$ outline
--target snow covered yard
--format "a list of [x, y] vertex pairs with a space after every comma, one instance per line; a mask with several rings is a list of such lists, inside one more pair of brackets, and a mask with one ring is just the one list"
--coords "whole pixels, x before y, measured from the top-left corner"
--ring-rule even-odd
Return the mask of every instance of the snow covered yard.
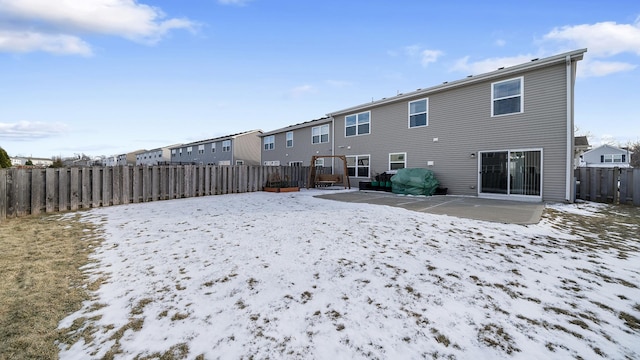
[[68, 333], [68, 342], [61, 345], [60, 359], [99, 358], [187, 358], [205, 359], [270, 358], [329, 359], [366, 358], [393, 359], [428, 358], [484, 359], [507, 358], [640, 358], [640, 221], [610, 206], [585, 204], [549, 206], [539, 225], [505, 225], [408, 211], [400, 208], [329, 201], [311, 197], [324, 191], [313, 190], [287, 194], [257, 193], [216, 196], [102, 208], [84, 213], [84, 220], [101, 225], [105, 238], [87, 269], [96, 290], [94, 298], [58, 325]]

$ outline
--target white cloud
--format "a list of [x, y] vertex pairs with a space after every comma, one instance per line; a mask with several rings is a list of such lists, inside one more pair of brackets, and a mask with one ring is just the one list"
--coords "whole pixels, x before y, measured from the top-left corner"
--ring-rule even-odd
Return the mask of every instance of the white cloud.
[[495, 45], [499, 47], [502, 47], [506, 45], [506, 41], [502, 39], [498, 39], [495, 41]]
[[[40, 40], [41, 46], [34, 49], [55, 52], [60, 48], [53, 46], [53, 51], [50, 43], [64, 43], [69, 49], [61, 52], [87, 54], [88, 45], [78, 38], [79, 34], [93, 33], [119, 36], [127, 39], [150, 44], [156, 43], [170, 31], [176, 29], [185, 29], [193, 32], [197, 25], [188, 19], [168, 18], [159, 8], [137, 3], [135, 0], [70, 0], [53, 2], [49, 0], [0, 0], [0, 14], [12, 23], [13, 28], [4, 28], [4, 42], [13, 45], [2, 47], [7, 49], [20, 48], [29, 49], [39, 42], [32, 39], [48, 39], [48, 41]], [[18, 45], [22, 41], [26, 41], [25, 45]], [[77, 50], [72, 50], [74, 42]], [[23, 34], [30, 34], [26, 38]]]
[[31, 122], [29, 121], [22, 121], [15, 123], [0, 123], [0, 138], [2, 138], [19, 141], [24, 140], [29, 140], [52, 137], [67, 131], [67, 127], [65, 124], [57, 123]]
[[[424, 49], [419, 45], [411, 45], [404, 47], [404, 54], [410, 58], [418, 58], [420, 62], [423, 67], [427, 67], [431, 63], [436, 62], [440, 56], [441, 56], [445, 53], [439, 50]], [[392, 52], [388, 52], [389, 56], [394, 56], [398, 53]]]
[[[588, 54], [578, 67], [578, 76], [603, 76], [619, 72], [630, 71], [637, 68], [637, 65], [626, 62], [610, 60], [614, 56], [626, 53], [630, 53], [640, 56], [640, 17], [632, 24], [619, 24], [615, 22], [601, 22], [593, 24], [586, 24], [556, 27], [542, 37], [538, 44], [540, 48], [537, 55], [528, 54], [511, 57], [491, 58], [470, 62], [468, 56], [458, 60], [450, 70], [471, 74], [479, 74], [495, 70], [501, 67], [507, 67], [527, 62], [534, 58], [550, 56], [559, 53], [543, 49], [551, 45], [561, 51], [567, 51], [579, 48], [588, 48]], [[507, 43], [500, 39], [496, 41], [496, 45], [502, 46]]]
[[410, 46], [406, 46], [404, 49], [405, 54], [411, 57], [416, 56], [420, 51], [420, 46], [416, 45], [412, 45]]
[[218, 3], [225, 5], [232, 5], [243, 6], [249, 3], [252, 0], [218, 0]]
[[306, 85], [304, 85], [298, 86], [292, 89], [291, 89], [289, 93], [290, 97], [297, 98], [306, 94], [315, 92], [315, 88], [313, 86], [304, 84]]
[[9, 52], [26, 53], [40, 50], [51, 53], [58, 54], [69, 54], [87, 56], [93, 55], [90, 45], [79, 38], [71, 35], [55, 34], [52, 35], [27, 31], [4, 31], [0, 29], [0, 51]]
[[436, 50], [423, 50], [421, 53], [421, 63], [423, 67], [427, 67], [430, 63], [436, 62], [438, 58], [444, 54], [442, 51]]
[[583, 77], [593, 77], [604, 76], [615, 73], [619, 72], [630, 71], [636, 68], [638, 66], [636, 65], [622, 62], [608, 61], [589, 60], [585, 59], [578, 67], [578, 76]]
[[352, 84], [351, 82], [339, 80], [326, 80], [326, 83], [334, 87], [341, 88], [349, 86], [353, 85]]
[[524, 63], [538, 56], [530, 55], [518, 55], [520, 56], [491, 58], [473, 62], [469, 62], [469, 56], [457, 60], [453, 67], [450, 69], [453, 71], [457, 71], [475, 75], [497, 70], [499, 68], [512, 66]]
[[638, 18], [634, 24], [618, 24], [615, 22], [603, 22], [592, 24], [586, 24], [571, 26], [564, 26], [559, 28], [555, 28], [543, 37], [544, 40], [551, 40], [556, 41], [577, 47], [587, 47], [591, 57], [608, 57], [622, 53], [630, 52], [640, 56], [640, 18]]

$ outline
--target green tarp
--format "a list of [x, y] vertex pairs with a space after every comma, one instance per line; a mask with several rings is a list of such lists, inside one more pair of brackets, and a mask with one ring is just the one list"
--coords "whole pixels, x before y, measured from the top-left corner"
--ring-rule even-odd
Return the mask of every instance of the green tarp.
[[397, 194], [414, 195], [425, 195], [430, 196], [434, 194], [439, 185], [438, 181], [431, 170], [420, 168], [406, 168], [397, 170], [397, 173], [391, 177], [392, 187], [392, 192]]

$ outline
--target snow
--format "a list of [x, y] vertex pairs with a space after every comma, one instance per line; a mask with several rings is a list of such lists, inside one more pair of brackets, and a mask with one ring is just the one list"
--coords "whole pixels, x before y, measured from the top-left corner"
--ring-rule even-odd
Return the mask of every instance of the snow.
[[[85, 268], [92, 280], [107, 279], [82, 309], [63, 320], [58, 326], [71, 334], [86, 334], [71, 344], [60, 344], [60, 359], [101, 358], [110, 352], [118, 359], [160, 355], [183, 346], [185, 358], [226, 359], [249, 358], [325, 359], [366, 358], [404, 359], [417, 358], [599, 358], [598, 353], [610, 358], [640, 358], [640, 330], [626, 325], [621, 313], [640, 318], [640, 289], [640, 262], [637, 239], [630, 239], [626, 257], [611, 247], [581, 248], [580, 241], [584, 235], [562, 226], [565, 217], [576, 213], [596, 216], [599, 206], [552, 205], [558, 216], [545, 218], [537, 225], [506, 225], [410, 211], [393, 207], [339, 202], [313, 198], [323, 190], [309, 190], [296, 193], [247, 193], [136, 204], [96, 209], [83, 213], [83, 220], [100, 225], [105, 239], [94, 255], [95, 264]], [[74, 321], [83, 325], [72, 329]]]

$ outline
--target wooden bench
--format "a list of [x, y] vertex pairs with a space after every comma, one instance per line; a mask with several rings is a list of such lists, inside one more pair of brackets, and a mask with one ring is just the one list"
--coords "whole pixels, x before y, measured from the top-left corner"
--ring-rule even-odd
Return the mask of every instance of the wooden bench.
[[331, 186], [335, 184], [336, 183], [341, 183], [342, 181], [341, 175], [335, 174], [318, 174], [317, 176], [316, 174], [315, 185], [318, 186]]

